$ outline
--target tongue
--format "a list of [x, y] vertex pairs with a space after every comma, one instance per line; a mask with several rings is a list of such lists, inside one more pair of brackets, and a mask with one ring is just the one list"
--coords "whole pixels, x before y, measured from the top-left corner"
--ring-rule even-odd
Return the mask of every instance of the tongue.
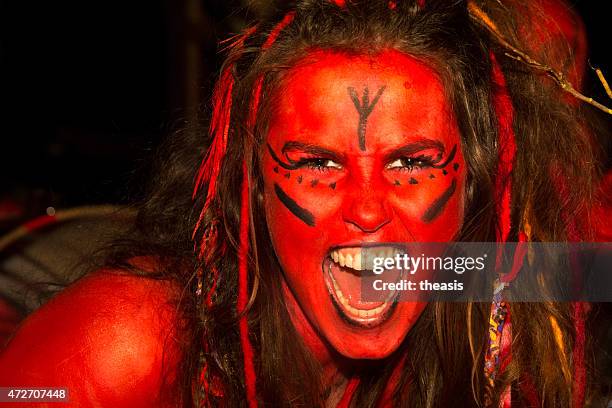
[[330, 273], [344, 297], [348, 299], [350, 306], [363, 310], [370, 310], [380, 306], [384, 303], [383, 299], [387, 298], [390, 292], [386, 291], [382, 292], [379, 297], [382, 301], [366, 301], [362, 300], [362, 285], [372, 285], [373, 280], [380, 279], [387, 282], [394, 282], [398, 280], [399, 275], [399, 271], [386, 271], [381, 275], [374, 275], [369, 271], [358, 271], [351, 268], [342, 267], [335, 262], [331, 262]]

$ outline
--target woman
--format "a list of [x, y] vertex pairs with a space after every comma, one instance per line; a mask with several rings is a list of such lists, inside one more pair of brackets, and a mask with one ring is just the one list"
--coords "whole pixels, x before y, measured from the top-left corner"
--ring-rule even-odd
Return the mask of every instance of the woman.
[[580, 56], [570, 52], [563, 30], [534, 29], [536, 37], [554, 33], [543, 41], [527, 40], [533, 33], [524, 33], [525, 15], [540, 24], [545, 19], [523, 4], [506, 7], [495, 1], [339, 1], [309, 0], [281, 7], [276, 16], [234, 38], [215, 93], [211, 145], [198, 171], [204, 142], [187, 134], [170, 139], [147, 201], [143, 204], [136, 222], [136, 238], [116, 244], [107, 268], [81, 279], [28, 319], [1, 356], [0, 385], [68, 386], [71, 402], [79, 406], [277, 405], [316, 406], [508, 406], [580, 406], [593, 403], [594, 394], [587, 371], [583, 306], [565, 303], [493, 304], [493, 314], [504, 331], [489, 335], [491, 304], [428, 302], [362, 302], [357, 294], [364, 267], [361, 257], [366, 251], [389, 252], [391, 243], [469, 241], [570, 241], [591, 239], [591, 225], [586, 222], [601, 157], [581, 107], [548, 78], [521, 61], [521, 50], [546, 63], [554, 59], [576, 84], [580, 76]]

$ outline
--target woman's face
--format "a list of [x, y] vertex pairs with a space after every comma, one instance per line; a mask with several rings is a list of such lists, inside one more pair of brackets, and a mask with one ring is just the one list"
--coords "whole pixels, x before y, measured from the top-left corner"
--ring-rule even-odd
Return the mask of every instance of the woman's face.
[[364, 302], [360, 296], [361, 278], [371, 274], [363, 258], [366, 254], [388, 254], [396, 248], [393, 244], [405, 242], [442, 242], [451, 240], [461, 227], [464, 210], [465, 165], [460, 146], [459, 132], [444, 93], [442, 83], [432, 69], [406, 54], [391, 50], [371, 56], [357, 56], [328, 51], [315, 51], [289, 72], [276, 96], [262, 161], [265, 213], [273, 245], [283, 270], [287, 302], [295, 304], [316, 334], [343, 355], [350, 358], [375, 359], [386, 357], [398, 347], [425, 307], [424, 302], [397, 302], [394, 297], [385, 302]]

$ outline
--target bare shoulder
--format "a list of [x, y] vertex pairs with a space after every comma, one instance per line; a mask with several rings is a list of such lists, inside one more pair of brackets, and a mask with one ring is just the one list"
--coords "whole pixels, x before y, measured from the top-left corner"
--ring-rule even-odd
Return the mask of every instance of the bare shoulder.
[[180, 290], [175, 283], [127, 274], [119, 271], [104, 270], [88, 275], [63, 291], [26, 320], [0, 356], [0, 385], [62, 386], [70, 388], [71, 401], [78, 405], [100, 404], [104, 406], [143, 406], [158, 405], [160, 391], [175, 381], [185, 336], [179, 328], [180, 317], [177, 311]]

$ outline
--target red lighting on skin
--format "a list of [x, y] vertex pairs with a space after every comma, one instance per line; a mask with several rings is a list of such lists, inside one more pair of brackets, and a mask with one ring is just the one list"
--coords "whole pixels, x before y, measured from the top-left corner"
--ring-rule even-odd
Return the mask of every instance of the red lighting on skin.
[[[266, 215], [273, 244], [284, 272], [287, 302], [297, 328], [312, 347], [322, 347], [323, 339], [341, 354], [349, 358], [370, 359], [384, 358], [396, 350], [425, 307], [424, 303], [400, 302], [391, 313], [367, 326], [352, 325], [333, 303], [324, 269], [333, 248], [392, 242], [442, 242], [452, 240], [462, 225], [464, 208], [465, 165], [461, 151], [459, 132], [439, 78], [431, 68], [414, 58], [394, 50], [388, 50], [373, 56], [357, 56], [325, 51], [314, 51], [290, 71], [278, 96], [267, 139], [270, 150], [285, 164], [293, 164], [291, 169], [283, 168], [267, 149], [263, 154], [262, 165], [265, 189], [264, 198]], [[357, 274], [352, 276], [334, 264], [349, 297], [355, 297]], [[365, 151], [361, 148], [358, 135], [360, 120], [369, 112], [357, 110], [357, 104], [371, 107], [365, 125]], [[454, 146], [456, 153], [447, 166], [435, 168], [451, 157]], [[436, 204], [435, 218], [424, 220]], [[450, 190], [455, 192], [440, 205], [440, 200]], [[300, 218], [300, 209], [307, 212], [311, 218]], [[350, 87], [358, 97], [357, 102], [351, 95]], [[380, 98], [373, 102], [379, 92]]]

